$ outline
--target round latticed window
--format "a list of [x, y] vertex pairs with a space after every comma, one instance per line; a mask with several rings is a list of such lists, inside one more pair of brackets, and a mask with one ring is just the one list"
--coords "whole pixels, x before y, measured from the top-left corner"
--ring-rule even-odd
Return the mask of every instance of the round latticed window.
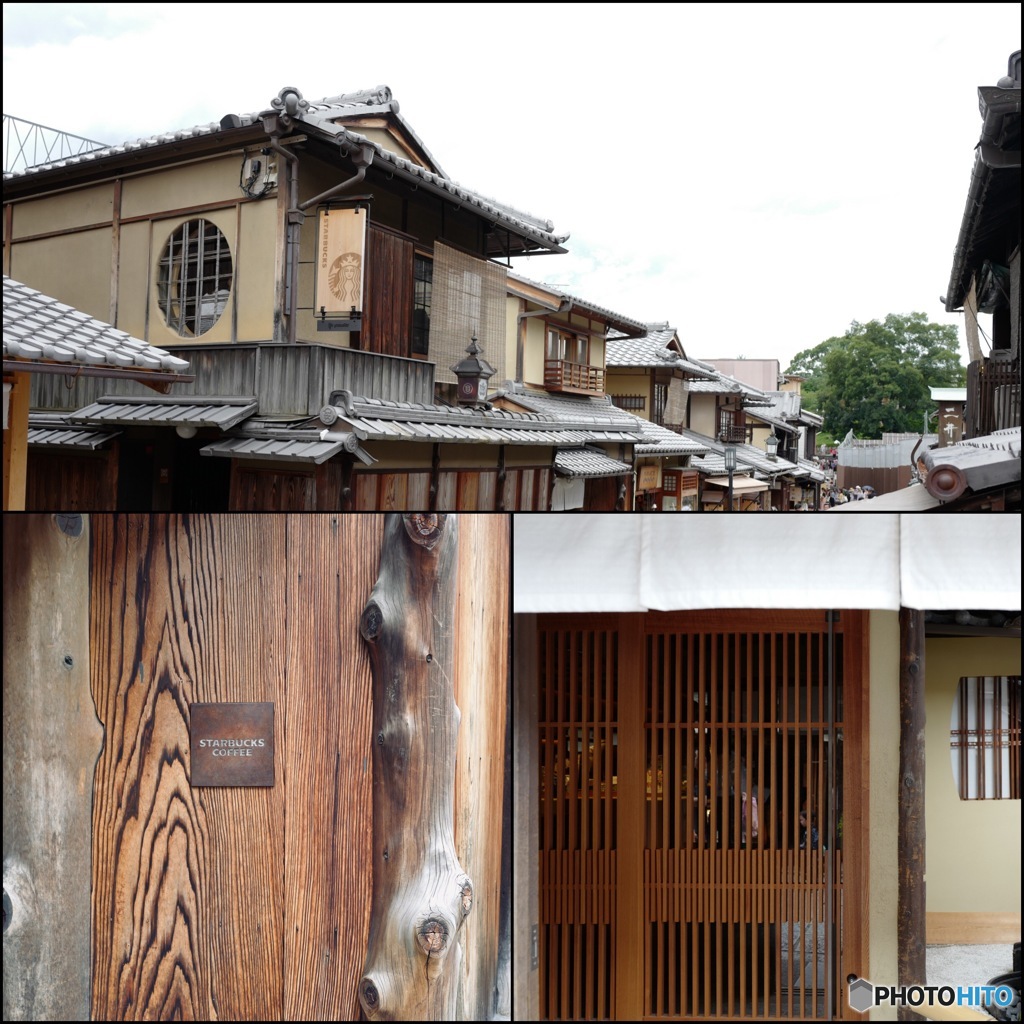
[[160, 306], [168, 326], [182, 337], [201, 336], [215, 325], [227, 306], [232, 282], [233, 266], [227, 240], [215, 224], [205, 219], [196, 219], [184, 223], [170, 236], [160, 260], [158, 290]]

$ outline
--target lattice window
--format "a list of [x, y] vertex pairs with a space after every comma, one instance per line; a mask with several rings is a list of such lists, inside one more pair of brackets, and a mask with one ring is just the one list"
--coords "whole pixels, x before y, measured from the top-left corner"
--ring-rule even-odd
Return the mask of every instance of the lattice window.
[[660, 425], [664, 425], [665, 416], [668, 394], [668, 385], [661, 383], [654, 384], [654, 398], [653, 421]]
[[1021, 724], [1020, 716], [1021, 676], [961, 677], [951, 717], [951, 760], [954, 779], [961, 799], [1020, 799]]
[[203, 218], [184, 223], [172, 233], [160, 258], [158, 288], [160, 306], [168, 326], [184, 338], [203, 335], [214, 326], [227, 306], [233, 278], [233, 264], [227, 240], [215, 224]]
[[432, 259], [416, 253], [414, 263], [414, 291], [412, 341], [412, 353], [418, 355], [428, 355], [433, 269]]
[[626, 410], [638, 412], [643, 412], [646, 405], [646, 401], [643, 395], [626, 395], [619, 394], [610, 396], [613, 404], [617, 407]]

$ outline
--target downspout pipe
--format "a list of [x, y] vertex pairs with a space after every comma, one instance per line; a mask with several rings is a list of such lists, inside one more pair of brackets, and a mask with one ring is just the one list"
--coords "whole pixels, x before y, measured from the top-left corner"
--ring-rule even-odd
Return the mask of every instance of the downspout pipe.
[[299, 233], [304, 217], [298, 206], [298, 156], [280, 144], [277, 129], [277, 114], [264, 116], [264, 127], [269, 135], [267, 147], [284, 159], [288, 167], [288, 207], [286, 215], [286, 238], [285, 301], [287, 321], [287, 342], [294, 345], [297, 340], [297, 317], [298, 251]]
[[288, 320], [287, 333], [287, 344], [297, 344], [297, 307], [299, 252], [300, 233], [307, 209], [334, 196], [364, 180], [367, 169], [373, 161], [374, 153], [372, 146], [365, 144], [358, 145], [349, 152], [349, 145], [343, 141], [339, 147], [343, 156], [349, 155], [357, 169], [356, 174], [300, 205], [298, 195], [298, 156], [280, 143], [280, 118], [276, 112], [269, 112], [262, 116], [263, 125], [269, 136], [267, 147], [284, 159], [288, 167], [288, 206], [286, 216], [287, 229], [286, 248], [286, 291], [285, 302]]

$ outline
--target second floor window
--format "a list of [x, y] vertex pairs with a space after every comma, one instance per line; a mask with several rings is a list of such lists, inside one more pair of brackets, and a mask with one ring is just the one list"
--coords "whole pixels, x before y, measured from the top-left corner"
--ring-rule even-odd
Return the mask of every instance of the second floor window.
[[158, 293], [161, 310], [169, 327], [182, 337], [200, 336], [214, 326], [227, 306], [233, 275], [232, 259], [226, 238], [213, 222], [203, 219], [196, 219], [183, 224], [172, 233], [162, 253], [159, 265]]
[[546, 359], [564, 361], [585, 365], [589, 364], [589, 338], [585, 335], [549, 328], [548, 332], [547, 343]]
[[427, 356], [429, 348], [429, 339], [433, 273], [433, 261], [429, 258], [416, 253], [414, 260], [414, 279], [413, 320], [411, 340], [411, 354]]

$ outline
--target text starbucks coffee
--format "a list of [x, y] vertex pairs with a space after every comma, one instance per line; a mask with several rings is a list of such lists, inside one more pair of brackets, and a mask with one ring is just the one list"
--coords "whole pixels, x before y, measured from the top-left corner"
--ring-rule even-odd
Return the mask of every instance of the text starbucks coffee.
[[208, 749], [213, 757], [251, 757], [254, 750], [265, 747], [266, 743], [265, 738], [223, 739], [214, 739], [204, 738], [199, 741], [199, 748]]

